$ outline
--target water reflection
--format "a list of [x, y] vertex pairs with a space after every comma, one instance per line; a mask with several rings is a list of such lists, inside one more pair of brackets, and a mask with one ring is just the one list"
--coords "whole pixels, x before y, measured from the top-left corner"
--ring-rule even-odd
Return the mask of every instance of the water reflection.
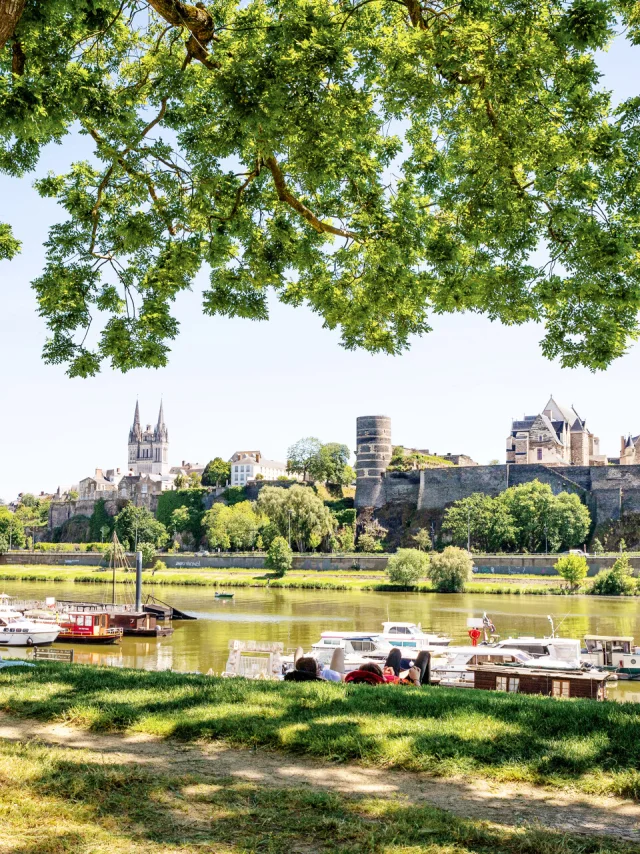
[[[76, 647], [76, 662], [153, 669], [172, 669], [180, 671], [219, 672], [225, 667], [229, 639], [280, 641], [290, 651], [299, 645], [306, 649], [318, 639], [322, 630], [379, 630], [384, 619], [421, 622], [424, 629], [449, 634], [459, 643], [468, 643], [466, 620], [468, 616], [481, 616], [486, 611], [492, 618], [501, 636], [525, 634], [544, 635], [550, 633], [547, 615], [551, 615], [559, 635], [581, 638], [587, 633], [633, 635], [640, 646], [640, 603], [635, 599], [614, 600], [589, 597], [405, 594], [335, 591], [285, 590], [238, 588], [233, 600], [216, 600], [212, 588], [177, 587], [146, 590], [199, 618], [195, 621], [178, 622], [172, 637], [155, 639], [124, 638], [120, 647]], [[22, 598], [43, 598], [48, 595], [64, 598], [99, 600], [104, 592], [96, 585], [2, 582], [6, 593]], [[640, 684], [620, 683], [615, 693], [624, 698], [640, 700]]]

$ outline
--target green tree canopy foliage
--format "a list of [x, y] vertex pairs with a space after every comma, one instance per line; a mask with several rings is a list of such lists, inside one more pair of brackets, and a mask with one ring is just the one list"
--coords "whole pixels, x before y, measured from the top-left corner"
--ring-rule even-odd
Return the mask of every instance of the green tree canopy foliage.
[[145, 507], [138, 507], [129, 501], [115, 518], [115, 530], [123, 547], [133, 549], [137, 541], [138, 545], [144, 542], [151, 543], [157, 547], [163, 547], [169, 538], [165, 526], [153, 516], [151, 512]]
[[[165, 527], [169, 531], [189, 532], [193, 536], [195, 543], [199, 542], [203, 535], [202, 519], [204, 513], [203, 498], [207, 491], [201, 488], [190, 489], [169, 490], [162, 492], [158, 499], [158, 503], [156, 511], [156, 517]], [[174, 517], [174, 511], [184, 508], [186, 512]]]
[[588, 568], [588, 563], [584, 556], [573, 554], [569, 554], [558, 559], [554, 567], [558, 573], [568, 584], [571, 590], [576, 590], [587, 576]]
[[300, 474], [305, 480], [311, 473], [311, 469], [316, 463], [317, 459], [322, 447], [320, 440], [314, 437], [307, 437], [299, 440], [287, 449], [287, 467], [289, 472]]
[[[36, 182], [42, 196], [57, 199], [67, 217], [50, 230], [45, 268], [33, 285], [51, 336], [43, 350], [47, 362], [67, 364], [70, 375], [93, 375], [104, 359], [120, 370], [166, 364], [169, 343], [179, 329], [171, 305], [205, 264], [211, 280], [203, 295], [205, 313], [265, 319], [270, 291], [289, 305], [308, 304], [351, 347], [397, 353], [439, 313], [472, 310], [513, 325], [536, 320], [546, 325], [543, 351], [566, 365], [607, 366], [637, 334], [640, 274], [636, 260], [640, 105], [635, 96], [616, 106], [599, 78], [595, 52], [610, 45], [618, 26], [633, 43], [640, 37], [640, 18], [633, 0], [465, 0], [459, 3], [382, 0], [376, 3], [345, 0], [222, 0], [194, 5], [178, 0], [52, 0], [0, 4], [0, 168], [15, 176], [34, 169], [44, 146], [78, 127], [93, 149], [93, 157]], [[5, 224], [0, 232], [0, 255], [10, 258], [19, 247]]]
[[203, 522], [210, 548], [225, 550], [248, 550], [255, 547], [261, 529], [266, 523], [265, 519], [255, 508], [251, 502], [243, 501], [230, 506], [220, 503], [215, 503], [205, 515]]
[[13, 548], [23, 548], [26, 543], [24, 525], [21, 519], [16, 514], [12, 512], [5, 506], [0, 506], [0, 535], [6, 536], [7, 542]]
[[354, 481], [354, 470], [349, 464], [350, 451], [346, 445], [333, 442], [321, 445], [315, 456], [311, 461], [309, 467], [309, 473], [312, 479], [338, 485], [346, 485]]
[[273, 540], [269, 548], [265, 564], [267, 568], [273, 569], [276, 575], [281, 577], [291, 568], [293, 556], [292, 551], [286, 539], [281, 536], [277, 536]]
[[257, 502], [257, 510], [273, 523], [281, 536], [288, 540], [290, 529], [292, 542], [296, 545], [298, 551], [303, 552], [317, 547], [324, 541], [328, 541], [336, 526], [335, 518], [329, 509], [311, 488], [295, 484], [289, 488], [264, 486], [260, 491]]
[[453, 546], [448, 546], [441, 552], [432, 554], [428, 560], [428, 574], [433, 586], [438, 592], [447, 593], [462, 592], [471, 575], [473, 567], [473, 562], [467, 551]]
[[426, 552], [431, 550], [433, 546], [430, 534], [425, 528], [423, 528], [418, 530], [418, 531], [412, 538], [417, 544], [419, 549]]
[[142, 559], [143, 565], [147, 566], [151, 565], [154, 560], [156, 552], [156, 547], [154, 543], [150, 542], [138, 542], [138, 549], [142, 554]]
[[[110, 537], [113, 531], [114, 522], [114, 518], [107, 513], [104, 499], [99, 499], [95, 502], [93, 511], [90, 518], [89, 533], [89, 538], [91, 542], [102, 542]], [[104, 530], [106, 527], [106, 534]]]
[[229, 462], [224, 460], [220, 457], [216, 457], [208, 462], [202, 474], [202, 485], [211, 487], [216, 486], [222, 486], [229, 482], [230, 478], [231, 466]]
[[582, 504], [578, 496], [572, 493], [553, 494], [550, 485], [535, 481], [509, 488], [494, 498], [478, 492], [455, 503], [446, 511], [443, 522], [443, 530], [451, 534], [453, 542], [459, 545], [466, 545], [469, 531], [472, 549], [484, 552], [497, 552], [506, 551], [529, 552], [557, 551], [570, 548], [583, 543], [588, 536], [591, 520], [588, 508]]
[[429, 564], [429, 557], [422, 551], [415, 549], [398, 549], [396, 553], [390, 556], [388, 560], [386, 572], [391, 583], [398, 584], [404, 586], [413, 586], [422, 578], [427, 575]]

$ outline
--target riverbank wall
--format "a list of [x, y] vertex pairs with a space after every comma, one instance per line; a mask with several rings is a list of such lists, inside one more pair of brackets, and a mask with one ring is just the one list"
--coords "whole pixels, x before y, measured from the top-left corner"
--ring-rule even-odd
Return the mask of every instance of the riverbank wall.
[[[557, 575], [554, 566], [558, 555], [484, 555], [473, 557], [477, 575], [507, 574], [514, 575]], [[389, 555], [314, 555], [294, 555], [292, 569], [325, 572], [366, 570], [384, 572]], [[171, 569], [189, 570], [206, 569], [237, 569], [265, 570], [265, 556], [231, 553], [204, 556], [174, 555], [159, 555], [160, 559]], [[37, 552], [16, 552], [0, 556], [0, 565], [98, 566], [104, 565], [103, 556], [97, 553], [43, 553]], [[612, 556], [588, 557], [589, 568], [588, 576], [596, 576], [601, 570], [611, 568], [616, 558]], [[630, 557], [630, 562], [636, 572], [640, 572], [640, 557]]]

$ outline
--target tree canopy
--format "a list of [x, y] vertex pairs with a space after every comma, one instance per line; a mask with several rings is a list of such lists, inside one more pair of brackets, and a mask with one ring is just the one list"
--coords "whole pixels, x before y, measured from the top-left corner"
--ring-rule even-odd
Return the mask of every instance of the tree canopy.
[[230, 481], [231, 466], [230, 462], [224, 460], [220, 457], [215, 457], [207, 463], [202, 474], [202, 486], [222, 486]]
[[[472, 310], [509, 325], [538, 320], [546, 326], [542, 352], [568, 366], [605, 367], [639, 334], [640, 278], [637, 261], [640, 98], [616, 104], [600, 82], [595, 52], [611, 45], [618, 27], [634, 43], [640, 39], [640, 17], [634, 0], [375, 0], [222, 0], [194, 5], [176, 0], [0, 0], [0, 169], [16, 177], [35, 169], [44, 146], [79, 130], [89, 144], [92, 156], [35, 182], [41, 196], [56, 199], [65, 214], [49, 233], [44, 270], [33, 284], [49, 332], [43, 358], [77, 376], [95, 375], [104, 360], [119, 370], [164, 365], [180, 324], [171, 307], [202, 266], [210, 273], [202, 305], [205, 313], [264, 320], [270, 293], [290, 306], [309, 305], [348, 347], [395, 353], [406, 347], [411, 335], [425, 333], [437, 314]], [[21, 247], [7, 224], [0, 224], [0, 258], [12, 258]]]
[[469, 537], [472, 547], [478, 551], [487, 552], [516, 551], [537, 552], [549, 551], [554, 552], [584, 543], [590, 530], [591, 520], [590, 512], [576, 494], [563, 492], [554, 495], [549, 485], [536, 481], [511, 487], [494, 498], [479, 492], [456, 502], [447, 509], [443, 521], [443, 530], [450, 533], [455, 543], [466, 545]]

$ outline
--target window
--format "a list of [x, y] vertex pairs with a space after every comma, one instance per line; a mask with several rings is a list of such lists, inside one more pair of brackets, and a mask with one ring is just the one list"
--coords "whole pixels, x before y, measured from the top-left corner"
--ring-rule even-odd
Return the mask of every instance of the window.
[[561, 697], [570, 698], [570, 682], [563, 680], [553, 680], [552, 687], [552, 696], [557, 697]]
[[542, 460], [542, 453], [543, 453], [541, 448], [537, 449], [537, 458], [539, 461]]
[[516, 693], [519, 691], [519, 677], [509, 677], [508, 683], [508, 691]]
[[496, 690], [501, 691], [508, 691], [508, 678], [505, 676], [496, 676]]
[[496, 676], [496, 690], [515, 693], [519, 692], [519, 677]]

